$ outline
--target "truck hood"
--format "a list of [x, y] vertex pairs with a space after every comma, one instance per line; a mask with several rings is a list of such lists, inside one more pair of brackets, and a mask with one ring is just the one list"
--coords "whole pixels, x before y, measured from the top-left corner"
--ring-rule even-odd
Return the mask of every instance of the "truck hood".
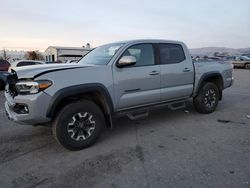
[[50, 64], [36, 65], [19, 67], [11, 68], [11, 72], [15, 71], [19, 79], [26, 78], [35, 78], [39, 76], [40, 75], [50, 72], [58, 71], [62, 70], [71, 69], [83, 68], [91, 66], [94, 66], [92, 65], [85, 65], [74, 63], [70, 63], [72, 64]]

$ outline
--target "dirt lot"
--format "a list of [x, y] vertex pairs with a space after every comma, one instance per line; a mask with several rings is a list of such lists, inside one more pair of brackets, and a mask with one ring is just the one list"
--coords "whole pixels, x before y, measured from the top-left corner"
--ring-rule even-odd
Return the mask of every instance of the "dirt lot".
[[131, 121], [126, 118], [122, 118], [115, 122], [115, 127], [111, 130], [106, 130], [98, 142], [90, 148], [76, 152], [67, 151], [58, 145], [52, 137], [50, 128], [19, 125], [6, 120], [3, 104], [4, 98], [3, 92], [0, 93], [0, 187], [81, 187], [111, 187], [115, 188], [122, 187], [180, 187], [250, 187], [250, 118], [246, 117], [250, 114], [250, 71], [237, 69], [234, 73], [235, 83], [232, 88], [225, 90], [223, 100], [214, 113], [207, 115], [201, 115], [194, 111], [192, 107], [186, 109], [171, 111], [164, 109], [152, 112], [149, 117], [141, 120]]

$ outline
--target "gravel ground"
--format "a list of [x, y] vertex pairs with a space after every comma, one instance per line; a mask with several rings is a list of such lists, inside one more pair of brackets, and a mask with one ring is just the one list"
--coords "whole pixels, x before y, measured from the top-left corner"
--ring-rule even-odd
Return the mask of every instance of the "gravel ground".
[[132, 121], [126, 118], [120, 118], [114, 124], [115, 128], [105, 130], [102, 136], [95, 145], [82, 151], [72, 152], [64, 149], [56, 143], [52, 137], [50, 127], [35, 127], [15, 124], [6, 119], [3, 105], [4, 99], [3, 92], [0, 92], [0, 187], [98, 187], [102, 188], [107, 187], [165, 187], [209, 187], [213, 188], [230, 187], [250, 187], [250, 118], [246, 117], [250, 114], [250, 70], [234, 70], [235, 83], [232, 87], [224, 91], [223, 99], [214, 113], [207, 115], [203, 115], [195, 112], [192, 106], [185, 109], [173, 111], [165, 109], [155, 111], [150, 113], [149, 117], [140, 120]]

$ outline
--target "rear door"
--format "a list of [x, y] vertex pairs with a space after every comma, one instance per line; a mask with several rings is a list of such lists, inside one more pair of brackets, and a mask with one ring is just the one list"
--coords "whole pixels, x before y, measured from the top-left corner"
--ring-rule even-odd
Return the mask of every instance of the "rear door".
[[128, 48], [123, 54], [120, 58], [123, 56], [132, 56], [136, 57], [136, 64], [132, 66], [120, 68], [114, 66], [114, 72], [113, 70], [114, 78], [114, 88], [116, 100], [117, 101], [116, 108], [120, 110], [123, 109], [145, 105], [157, 102], [160, 102], [160, 66], [156, 63], [154, 51], [155, 51], [152, 44], [137, 44]]
[[169, 100], [185, 98], [191, 96], [193, 90], [194, 76], [194, 71], [193, 64], [190, 58], [185, 57], [184, 47], [180, 44], [163, 43], [158, 45], [160, 59], [161, 75], [161, 101], [167, 101]]

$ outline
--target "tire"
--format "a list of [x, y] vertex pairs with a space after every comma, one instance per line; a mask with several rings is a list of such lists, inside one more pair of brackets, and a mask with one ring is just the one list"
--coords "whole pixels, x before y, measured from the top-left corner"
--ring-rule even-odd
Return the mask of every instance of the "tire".
[[52, 129], [53, 135], [57, 142], [67, 149], [75, 151], [80, 150], [89, 146], [95, 143], [100, 135], [104, 126], [105, 126], [105, 121], [103, 113], [99, 107], [93, 101], [83, 100], [78, 102], [74, 102], [64, 107], [57, 115], [55, 119], [52, 124]]
[[245, 69], [250, 69], [250, 63], [246, 63], [248, 64], [245, 64]]
[[214, 112], [218, 104], [219, 98], [219, 90], [217, 86], [214, 83], [208, 82], [204, 84], [200, 90], [198, 96], [195, 97], [193, 102], [194, 104], [195, 109], [200, 113], [206, 114]]

